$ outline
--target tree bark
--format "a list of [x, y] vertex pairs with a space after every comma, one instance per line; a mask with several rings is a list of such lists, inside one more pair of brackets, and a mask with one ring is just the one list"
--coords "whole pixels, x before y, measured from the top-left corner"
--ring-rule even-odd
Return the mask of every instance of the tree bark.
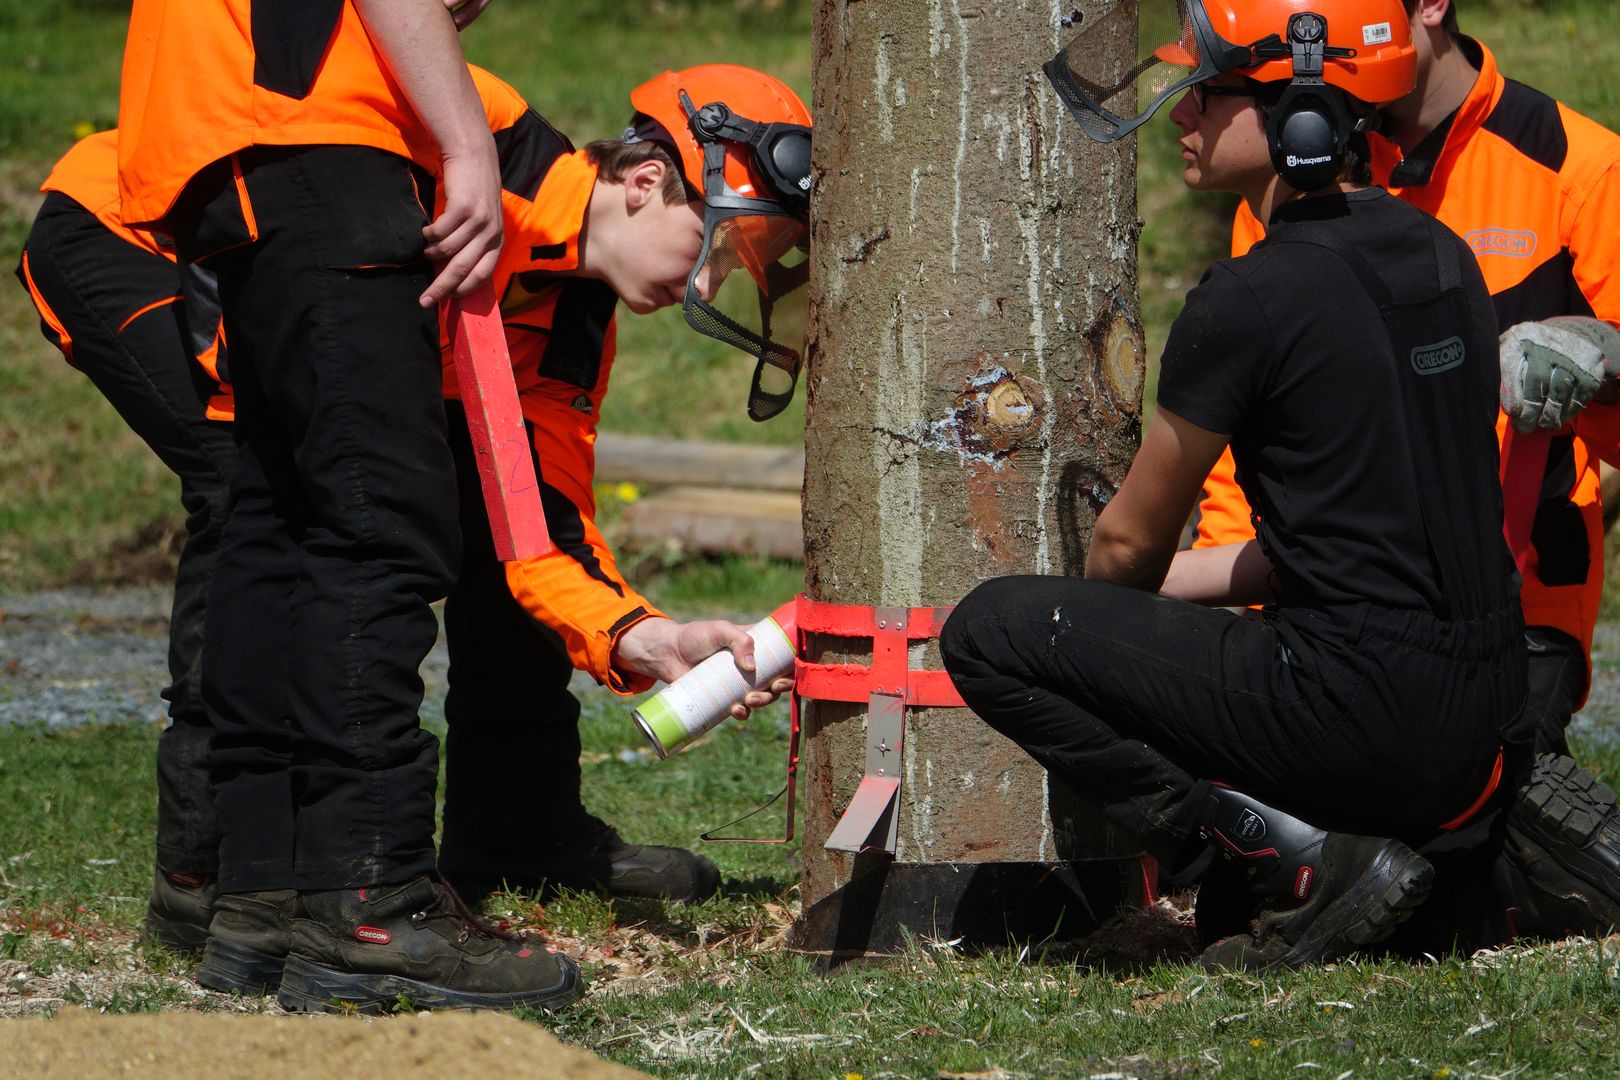
[[[1105, 5], [1001, 0], [828, 0], [817, 5], [814, 27], [815, 175], [804, 515], [808, 592], [836, 603], [911, 607], [953, 604], [982, 579], [1016, 573], [1079, 574], [1094, 518], [1121, 481], [1139, 441], [1144, 364], [1137, 295], [1134, 140], [1102, 147], [1083, 138], [1040, 69], [1073, 31], [1058, 24], [1078, 6], [1088, 18]], [[907, 710], [897, 864], [1050, 862], [1111, 852], [1100, 818], [1074, 807], [1023, 752], [963, 709]], [[821, 846], [863, 775], [865, 707], [809, 702], [805, 710], [805, 909], [847, 884], [857, 858]], [[1100, 73], [1118, 73], [1135, 60], [1136, 41], [1101, 37], [1090, 43]], [[808, 660], [866, 662], [858, 643], [812, 640]], [[913, 648], [912, 668], [938, 667], [936, 648]]]

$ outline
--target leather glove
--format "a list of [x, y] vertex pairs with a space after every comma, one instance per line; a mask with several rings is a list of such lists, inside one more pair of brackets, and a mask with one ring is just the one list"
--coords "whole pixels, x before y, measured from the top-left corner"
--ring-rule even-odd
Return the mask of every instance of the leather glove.
[[1599, 319], [1576, 316], [1561, 316], [1542, 321], [1520, 323], [1508, 329], [1499, 339], [1500, 403], [1518, 432], [1528, 434], [1538, 429], [1556, 430], [1566, 425], [1585, 408], [1611, 371], [1611, 360], [1620, 364], [1620, 331]]

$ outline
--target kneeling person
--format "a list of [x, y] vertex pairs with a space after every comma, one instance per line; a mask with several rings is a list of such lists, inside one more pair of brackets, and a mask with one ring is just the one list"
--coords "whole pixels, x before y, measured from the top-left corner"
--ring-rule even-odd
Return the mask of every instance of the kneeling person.
[[[1517, 719], [1525, 691], [1522, 626], [1496, 480], [1496, 353], [1491, 301], [1466, 245], [1440, 224], [1367, 183], [1365, 138], [1376, 106], [1412, 91], [1416, 58], [1400, 0], [1322, 0], [1307, 14], [1284, 0], [1189, 0], [1180, 42], [1157, 49], [1158, 60], [1191, 69], [1133, 120], [1121, 120], [1096, 99], [1098, 81], [1075, 77], [1062, 55], [1047, 68], [1089, 135], [1118, 139], [1184, 88], [1174, 110], [1190, 187], [1237, 192], [1271, 229], [1250, 254], [1211, 265], [1172, 328], [1162, 361], [1158, 413], [1123, 484], [1097, 521], [1083, 580], [1014, 578], [986, 582], [958, 607], [941, 638], [945, 663], [968, 705], [1062, 778], [1101, 801], [1107, 814], [1170, 869], [1191, 865], [1212, 845], [1242, 871], [1203, 878], [1200, 923], [1219, 908], [1242, 914], [1215, 926], [1204, 960], [1214, 966], [1268, 967], [1325, 961], [1385, 938], [1425, 899], [1434, 871], [1411, 845], [1470, 816], [1485, 799], [1523, 778], [1528, 734]], [[1208, 469], [1229, 443], [1258, 521], [1258, 540], [1183, 557], [1167, 582], [1180, 530]], [[1272, 605], [1248, 617], [1210, 606], [1264, 601]]]

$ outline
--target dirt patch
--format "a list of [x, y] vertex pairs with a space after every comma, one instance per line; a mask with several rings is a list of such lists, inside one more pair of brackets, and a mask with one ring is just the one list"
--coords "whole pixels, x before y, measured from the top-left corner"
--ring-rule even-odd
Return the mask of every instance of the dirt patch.
[[0, 1043], [0, 1074], [41, 1078], [149, 1075], [163, 1071], [189, 1072], [200, 1067], [217, 1080], [259, 1080], [269, 1073], [296, 1076], [393, 1077], [419, 1075], [475, 1075], [554, 1080], [630, 1080], [645, 1074], [602, 1060], [584, 1050], [564, 1044], [539, 1027], [501, 1014], [448, 1012], [381, 1018], [330, 1016], [288, 1017], [171, 1013], [160, 1015], [109, 1016], [82, 1009], [67, 1009], [54, 1019], [11, 1020]]

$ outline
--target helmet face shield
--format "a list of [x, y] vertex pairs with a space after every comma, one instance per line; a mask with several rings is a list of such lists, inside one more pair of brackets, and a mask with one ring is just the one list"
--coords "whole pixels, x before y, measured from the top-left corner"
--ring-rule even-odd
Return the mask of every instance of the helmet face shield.
[[779, 414], [791, 401], [801, 363], [808, 319], [808, 229], [805, 223], [765, 201], [731, 198], [724, 207], [706, 206], [703, 251], [687, 282], [684, 310], [687, 323], [698, 331], [755, 356], [756, 364], [749, 393], [748, 415], [759, 422]]
[[687, 280], [683, 306], [686, 323], [699, 332], [745, 352], [756, 360], [747, 411], [756, 422], [778, 415], [791, 401], [804, 351], [808, 319], [808, 206], [813, 185], [811, 112], [789, 87], [763, 72], [737, 65], [711, 64], [659, 74], [630, 93], [636, 112], [624, 141], [657, 141], [672, 151], [691, 198], [703, 201], [704, 232], [701, 252]]
[[[1201, 0], [1174, 0], [1178, 32], [1175, 40], [1148, 48], [1147, 53], [1116, 77], [1101, 74], [1113, 66], [1099, 52], [1111, 41], [1136, 41], [1136, 5], [1119, 2], [1100, 15], [1085, 19], [1076, 35], [1042, 69], [1084, 133], [1096, 142], [1114, 142], [1132, 133], [1169, 100], [1196, 83], [1251, 62], [1251, 50], [1230, 45], [1215, 34]], [[1145, 0], [1144, 9], [1153, 3], [1167, 5], [1172, 0]]]

